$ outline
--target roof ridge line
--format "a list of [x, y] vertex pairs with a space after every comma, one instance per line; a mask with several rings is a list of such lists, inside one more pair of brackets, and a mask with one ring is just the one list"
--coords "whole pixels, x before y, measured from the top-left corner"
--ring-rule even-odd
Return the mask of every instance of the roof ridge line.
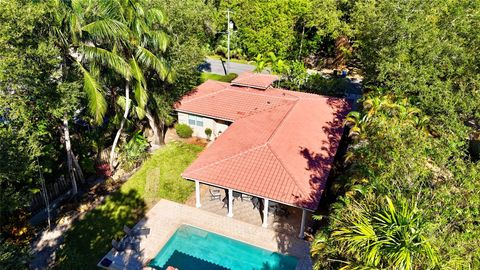
[[220, 163], [245, 154], [252, 151], [256, 150], [266, 145], [268, 143], [263, 143], [247, 150], [237, 153], [233, 155], [209, 164], [205, 166], [203, 166], [194, 170], [188, 172], [191, 173], [196, 172], [203, 169], [216, 165]]
[[297, 182], [296, 178], [294, 177], [293, 176], [283, 163], [281, 159], [280, 159], [278, 155], [270, 146], [269, 142], [267, 141], [266, 145], [275, 157], [280, 164], [290, 177], [293, 181], [299, 190], [304, 194], [301, 195], [305, 196], [305, 194], [308, 194]]
[[290, 115], [290, 113], [294, 107], [298, 104], [298, 100], [300, 99], [296, 99], [295, 102], [289, 109], [278, 125], [275, 128], [271, 135], [268, 137], [267, 142], [268, 143], [277, 132], [278, 130], [283, 124], [284, 123], [286, 118]]
[[[274, 96], [260, 93], [256, 93], [248, 92], [233, 88], [232, 86], [229, 86], [224, 89], [227, 89], [238, 92], [242, 93], [246, 93], [260, 96], [271, 97], [279, 99], [285, 99], [294, 100], [298, 100], [298, 97], [297, 97], [290, 95], [292, 97], [278, 96]], [[251, 88], [250, 86], [249, 88]]]
[[[249, 117], [254, 116], [261, 113], [265, 112], [269, 110], [274, 110], [281, 106], [291, 105], [290, 104], [289, 102], [293, 102], [293, 100], [281, 100], [285, 102], [286, 103], [283, 103], [266, 108], [256, 111], [253, 112], [241, 117], [237, 118], [236, 119], [235, 121]], [[267, 141], [268, 143], [268, 140]]]

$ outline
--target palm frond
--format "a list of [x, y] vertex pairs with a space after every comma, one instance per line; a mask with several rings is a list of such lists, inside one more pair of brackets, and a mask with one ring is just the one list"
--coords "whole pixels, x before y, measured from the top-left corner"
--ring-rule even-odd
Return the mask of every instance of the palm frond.
[[114, 70], [128, 80], [131, 76], [131, 68], [129, 64], [125, 61], [123, 57], [115, 53], [102, 48], [84, 45], [80, 47], [81, 52], [83, 53], [86, 58], [90, 60], [94, 60]]
[[161, 31], [157, 30], [159, 31], [153, 31], [148, 34], [150, 37], [150, 42], [153, 46], [154, 48], [163, 52], [165, 52], [167, 48], [168, 44], [169, 41], [168, 36], [165, 32]]
[[167, 64], [165, 63], [164, 59], [158, 57], [150, 51], [144, 47], [138, 46], [137, 48], [136, 57], [138, 61], [139, 62], [144, 65], [155, 70], [162, 80], [166, 79], [169, 73], [169, 69]]
[[119, 1], [113, 0], [100, 0], [97, 5], [98, 9], [96, 11], [97, 15], [101, 18], [107, 18], [114, 19], [120, 21], [124, 21], [124, 19], [122, 15], [124, 11], [122, 5]]
[[141, 120], [144, 118], [145, 118], [146, 114], [145, 110], [142, 108], [138, 106], [135, 106], [135, 112], [138, 118]]
[[146, 89], [147, 87], [146, 81], [142, 70], [138, 64], [138, 62], [132, 56], [132, 58], [130, 61], [130, 67], [132, 74], [133, 78], [134, 78], [143, 85], [141, 85], [141, 86]]
[[116, 103], [124, 112], [126, 108], [126, 100], [125, 96], [118, 96], [117, 101], [116, 99]]
[[86, 92], [88, 100], [88, 105], [89, 111], [94, 118], [96, 123], [98, 124], [102, 123], [105, 114], [107, 109], [107, 103], [103, 94], [102, 88], [100, 84], [97, 80], [95, 74], [94, 68], [91, 67], [92, 73], [85, 68], [77, 61], [77, 65], [82, 73], [84, 78], [84, 91]]
[[148, 99], [148, 94], [146, 90], [142, 87], [141, 83], [137, 82], [134, 87], [134, 96], [136, 101], [138, 105], [141, 109], [144, 109], [147, 103]]
[[128, 33], [129, 29], [125, 24], [117, 20], [113, 19], [105, 18], [106, 19], [97, 20], [86, 25], [82, 27], [82, 30], [89, 33], [92, 37], [100, 39], [109, 39], [113, 40], [120, 39], [125, 39], [128, 37]]
[[167, 19], [163, 11], [159, 9], [154, 8], [147, 10], [146, 16], [149, 23], [155, 23], [162, 24], [166, 23]]

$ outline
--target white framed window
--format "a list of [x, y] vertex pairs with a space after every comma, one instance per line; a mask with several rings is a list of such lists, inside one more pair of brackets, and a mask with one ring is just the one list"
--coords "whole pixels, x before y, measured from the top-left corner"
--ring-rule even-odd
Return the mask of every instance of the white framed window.
[[189, 125], [194, 126], [203, 127], [203, 118], [198, 116], [190, 115], [188, 117], [188, 121]]

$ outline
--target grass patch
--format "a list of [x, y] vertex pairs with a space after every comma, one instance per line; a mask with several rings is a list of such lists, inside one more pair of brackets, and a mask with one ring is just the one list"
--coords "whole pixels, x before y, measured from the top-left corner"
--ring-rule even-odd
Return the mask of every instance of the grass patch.
[[65, 236], [65, 243], [57, 254], [56, 269], [96, 269], [97, 262], [110, 250], [112, 239], [123, 237], [123, 225], [132, 226], [144, 216], [149, 207], [162, 198], [182, 203], [187, 199], [194, 190], [194, 183], [182, 179], [180, 174], [197, 156], [204, 147], [177, 142], [172, 142], [152, 154], [150, 158], [146, 160], [140, 169], [117, 191], [108, 196], [105, 202], [90, 212], [81, 220], [77, 221]]
[[[244, 64], [253, 64], [254, 62], [255, 61], [250, 61], [246, 59], [242, 59], [230, 58], [231, 63], [232, 62]], [[226, 57], [225, 57], [218, 55], [210, 55], [206, 57], [208, 58], [218, 60], [219, 60], [223, 59], [226, 63]]]
[[238, 76], [236, 73], [230, 73], [226, 75], [222, 75], [210, 73], [203, 72], [201, 76], [203, 82], [207, 81], [208, 79], [213, 80], [225, 82], [230, 82]]

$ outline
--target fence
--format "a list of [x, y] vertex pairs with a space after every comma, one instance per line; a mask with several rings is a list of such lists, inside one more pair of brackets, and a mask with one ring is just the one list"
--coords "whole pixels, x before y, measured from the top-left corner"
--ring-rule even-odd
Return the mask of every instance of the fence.
[[[59, 180], [54, 183], [46, 185], [46, 188], [49, 202], [50, 202], [54, 200], [59, 197], [59, 196], [64, 194], [71, 189], [71, 182], [70, 180], [65, 178], [66, 177], [61, 177]], [[33, 213], [42, 208], [45, 207], [45, 202], [42, 194], [43, 190], [33, 195], [32, 201], [31, 204], [31, 210]]]

